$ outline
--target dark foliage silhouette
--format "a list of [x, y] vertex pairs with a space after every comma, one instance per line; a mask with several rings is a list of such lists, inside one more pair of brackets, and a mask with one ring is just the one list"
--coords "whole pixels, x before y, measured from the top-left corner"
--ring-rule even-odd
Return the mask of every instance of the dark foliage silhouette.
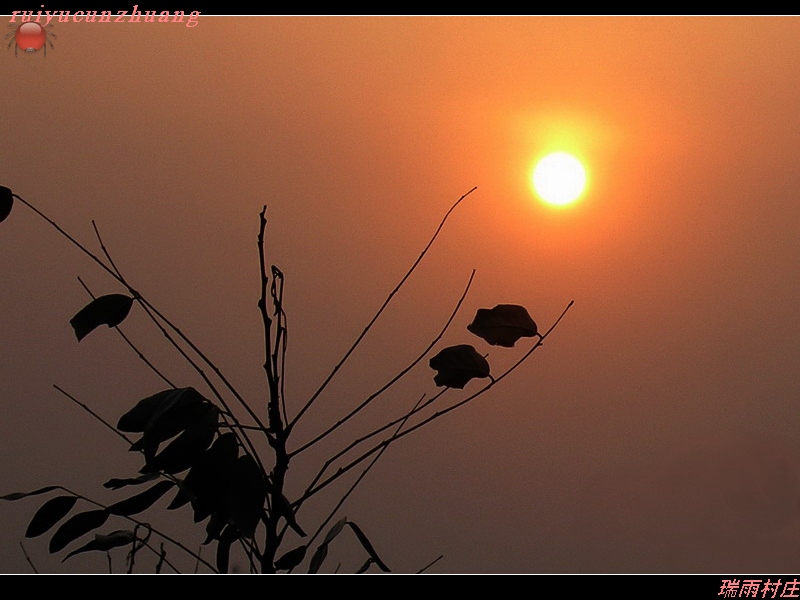
[[[259, 214], [258, 244], [261, 290], [258, 306], [264, 333], [264, 370], [268, 391], [267, 403], [245, 400], [211, 359], [144, 296], [136, 291], [116, 266], [95, 225], [99, 253], [92, 252], [33, 205], [6, 187], [0, 187], [0, 221], [8, 219], [16, 200], [33, 211], [116, 281], [123, 290], [95, 297], [69, 321], [79, 342], [89, 335], [101, 335], [101, 324], [114, 329], [165, 382], [165, 388], [137, 401], [112, 425], [58, 386], [53, 387], [115, 433], [141, 460], [140, 471], [105, 481], [104, 488], [129, 494], [115, 503], [105, 504], [56, 484], [0, 497], [11, 502], [37, 496], [48, 496], [30, 520], [25, 538], [49, 535], [49, 553], [64, 553], [64, 560], [89, 552], [105, 553], [111, 566], [110, 551], [126, 548], [126, 571], [133, 572], [140, 552], [154, 555], [154, 572], [182, 571], [174, 556], [184, 553], [209, 573], [229, 572], [233, 550], [243, 557], [250, 573], [292, 572], [303, 567], [311, 574], [321, 571], [334, 541], [347, 531], [364, 551], [364, 562], [357, 572], [390, 570], [358, 523], [340, 515], [344, 502], [390, 445], [484, 394], [528, 359], [566, 314], [571, 301], [548, 330], [542, 334], [523, 306], [504, 304], [478, 311], [467, 330], [491, 345], [512, 348], [523, 338], [536, 338], [509, 369], [492, 376], [489, 363], [472, 344], [459, 344], [442, 349], [428, 360], [436, 387], [445, 388], [375, 425], [367, 435], [352, 435], [342, 449], [319, 457], [317, 474], [304, 484], [302, 494], [287, 498], [287, 476], [292, 459], [317, 447], [411, 371], [437, 345], [460, 309], [474, 277], [474, 270], [447, 322], [419, 356], [389, 379], [387, 383], [302, 446], [291, 435], [430, 249], [453, 210], [476, 188], [469, 191], [451, 206], [424, 250], [314, 394], [299, 406], [284, 395], [287, 325], [283, 301], [284, 274], [274, 265], [267, 268], [264, 240], [267, 222], [265, 206]], [[134, 309], [143, 312], [198, 376], [193, 385], [178, 387], [136, 349], [119, 327]], [[209, 560], [141, 517], [167, 496], [166, 511], [188, 511], [194, 523], [205, 528], [204, 546], [213, 547], [214, 559]], [[306, 523], [299, 513], [310, 499], [318, 497], [347, 476], [352, 477], [344, 493], [336, 492], [328, 502], [330, 509], [320, 523]], [[488, 383], [471, 393], [446, 403], [453, 390], [462, 390], [474, 379], [487, 379]]]

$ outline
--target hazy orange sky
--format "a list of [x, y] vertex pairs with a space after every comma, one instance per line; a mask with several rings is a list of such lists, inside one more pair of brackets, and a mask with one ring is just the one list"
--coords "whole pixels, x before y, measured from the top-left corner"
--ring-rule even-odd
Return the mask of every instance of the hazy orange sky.
[[[466, 328], [477, 309], [502, 303], [523, 304], [543, 330], [550, 326], [571, 299], [576, 302], [542, 349], [490, 393], [393, 446], [341, 511], [367, 531], [384, 561], [397, 572], [414, 572], [442, 554], [435, 573], [795, 573], [800, 543], [800, 370], [799, 265], [800, 20], [792, 17], [202, 17], [198, 25], [57, 23], [47, 56], [0, 48], [2, 155], [0, 180], [93, 248], [93, 219], [126, 277], [209, 353], [249, 398], [264, 397], [256, 235], [260, 208], [268, 205], [268, 258], [285, 272], [290, 341], [287, 392], [296, 409], [315, 390], [420, 253], [451, 204], [474, 186], [478, 188], [456, 210], [423, 263], [298, 433], [302, 441], [378, 387], [418, 354], [443, 325], [474, 267], [476, 278], [457, 320], [438, 346], [473, 342]], [[76, 341], [67, 321], [87, 300], [78, 275], [98, 293], [120, 292], [119, 286], [20, 204], [0, 228], [1, 303], [0, 420], [2, 494], [60, 483], [92, 496], [107, 478], [133, 475], [139, 465], [114, 436], [53, 389], [56, 383], [114, 423], [129, 405], [163, 385], [111, 331]], [[105, 558], [48, 556], [46, 539], [22, 540], [39, 500], [0, 504], [0, 573], [30, 572], [18, 540], [45, 572], [104, 572]], [[583, 201], [566, 210], [550, 210], [533, 198], [528, 174], [542, 151], [566, 145], [585, 159], [592, 183]], [[141, 314], [132, 314], [126, 329], [186, 385], [197, 385]], [[379, 411], [405, 408], [436, 389], [425, 360]], [[498, 369], [517, 351], [482, 346]]]

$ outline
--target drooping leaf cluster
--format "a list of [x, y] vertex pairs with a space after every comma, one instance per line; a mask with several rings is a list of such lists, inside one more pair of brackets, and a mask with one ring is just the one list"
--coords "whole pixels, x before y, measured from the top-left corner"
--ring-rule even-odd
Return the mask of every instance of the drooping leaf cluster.
[[[109, 506], [78, 512], [62, 523], [50, 539], [49, 552], [57, 553], [79, 538], [103, 526], [110, 516], [132, 517], [148, 509], [169, 492], [175, 492], [166, 510], [174, 510], [190, 504], [196, 524], [207, 520], [205, 545], [216, 541], [216, 567], [221, 572], [227, 572], [230, 547], [237, 540], [251, 540], [264, 513], [268, 482], [253, 457], [241, 451], [235, 434], [231, 432], [220, 433], [219, 410], [192, 387], [166, 390], [141, 400], [120, 418], [117, 427], [118, 431], [142, 434], [129, 449], [141, 453], [144, 459], [140, 477], [108, 480], [104, 487], [115, 489], [141, 485], [160, 479], [155, 484]], [[59, 495], [45, 502], [33, 517], [26, 532], [26, 537], [36, 537], [47, 533], [73, 510], [79, 499], [73, 495]], [[65, 557], [92, 550], [106, 551], [112, 547], [135, 543], [133, 531], [122, 533], [118, 530], [98, 537]], [[30, 494], [3, 496], [7, 501], [43, 492], [38, 490]]]

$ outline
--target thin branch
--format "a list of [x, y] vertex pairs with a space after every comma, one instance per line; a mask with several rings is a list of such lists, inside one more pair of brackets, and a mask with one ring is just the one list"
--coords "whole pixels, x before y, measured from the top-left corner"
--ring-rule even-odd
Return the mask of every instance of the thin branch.
[[[329, 514], [327, 518], [320, 524], [318, 528], [312, 536], [306, 543], [309, 547], [321, 532], [330, 521], [352, 493], [374, 466], [388, 447], [388, 445], [382, 448], [368, 465], [364, 469], [359, 475], [347, 491], [343, 494]], [[404, 420], [398, 426], [393, 437], [398, 435], [413, 412], [412, 409], [408, 414]], [[415, 409], [423, 402], [424, 394], [414, 407]]]
[[233, 414], [231, 409], [220, 392], [205, 372], [205, 371], [180, 345], [164, 326], [160, 320], [156, 318], [156, 313], [152, 311], [150, 305], [142, 300], [141, 305], [144, 311], [167, 340], [197, 373], [205, 383], [214, 396], [219, 402], [228, 414]]
[[[294, 457], [315, 444], [337, 429], [363, 409], [373, 400], [392, 386], [405, 375], [424, 358], [433, 347], [444, 335], [454, 319], [467, 295], [475, 275], [474, 268], [469, 279], [457, 303], [450, 316], [442, 328], [438, 335], [434, 337], [427, 347], [407, 366], [397, 374], [381, 388], [372, 394], [348, 414], [319, 435], [296, 450], [290, 453], [290, 457]], [[403, 420], [407, 419], [413, 413], [409, 413]]]
[[47, 222], [92, 260], [96, 263], [104, 270], [121, 283], [127, 288], [128, 287], [111, 268], [104, 263], [94, 254], [90, 251], [63, 229], [54, 221], [48, 217], [33, 205], [17, 194], [11, 195], [27, 206]]
[[279, 387], [280, 408], [284, 422], [288, 421], [285, 399], [285, 363], [288, 340], [287, 339], [287, 318], [283, 306], [284, 275], [276, 266], [272, 265], [272, 276], [271, 295], [274, 308], [274, 312], [277, 322], [275, 345], [273, 352], [273, 372], [278, 379]]
[[140, 303], [145, 305], [166, 324], [207, 364], [240, 404], [256, 422], [263, 428], [264, 426], [248, 404], [215, 364], [170, 320], [166, 317], [148, 301], [141, 295], [138, 299]]
[[[139, 293], [130, 286], [113, 260], [105, 245], [95, 222], [92, 222], [96, 237], [103, 253], [113, 268], [112, 275], [126, 287], [137, 301], [151, 320], [175, 349], [180, 353], [187, 362], [200, 376], [234, 422], [238, 422], [227, 402], [217, 388], [207, 376], [204, 371], [173, 338], [159, 320], [164, 322], [186, 342], [205, 363], [210, 366], [243, 407], [248, 411], [255, 421], [263, 430], [263, 425], [249, 406], [222, 374], [218, 367], [199, 350], [170, 320], [165, 317]], [[263, 465], [253, 443], [245, 431], [241, 433], [240, 440], [242, 446], [247, 446], [256, 461], [263, 470]]]
[[109, 253], [104, 244], [95, 221], [93, 219], [91, 222], [97, 239], [100, 245], [102, 251], [112, 268], [117, 277], [121, 281], [125, 280]]
[[[181, 354], [186, 361], [194, 368], [207, 384], [212, 392], [228, 413], [232, 414], [231, 410], [214, 384], [208, 379], [203, 370], [179, 345], [175, 340], [155, 317], [155, 313], [151, 308], [149, 304], [144, 301], [140, 294], [131, 288], [113, 260], [103, 241], [96, 224], [93, 220], [92, 223], [97, 239], [102, 251], [106, 258], [112, 266], [115, 278], [126, 286], [136, 300], [139, 301], [146, 313], [166, 338]], [[166, 324], [170, 325], [169, 321], [165, 320]]]
[[118, 436], [122, 438], [129, 446], [132, 443], [130, 439], [96, 413], [87, 405], [81, 402], [57, 385], [53, 384], [54, 388], [73, 402], [79, 406], [93, 417]]
[[[202, 368], [176, 341], [157, 318], [151, 312], [152, 308], [150, 304], [140, 297], [140, 303], [143, 309], [163, 335], [186, 361], [197, 373], [206, 384], [222, 406], [226, 412], [221, 414], [234, 421], [234, 425], [239, 423], [233, 412], [224, 398]], [[259, 465], [263, 469], [260, 457], [256, 450], [254, 445], [244, 428], [237, 428], [241, 431], [241, 435], [237, 433], [241, 446], [250, 448], [250, 452]], [[263, 425], [259, 424], [259, 431], [263, 431]]]
[[19, 544], [27, 563], [28, 563], [34, 572], [35, 574], [39, 574], [39, 572], [29, 556], [22, 542], [19, 542]]
[[400, 289], [415, 270], [437, 238], [450, 215], [461, 202], [474, 191], [478, 188], [474, 187], [459, 198], [446, 213], [431, 239], [413, 264], [397, 285], [390, 293], [382, 305], [346, 353], [324, 381], [320, 387], [311, 397], [288, 425], [287, 429], [291, 430], [324, 390], [357, 347]]
[[127, 573], [132, 575], [135, 564], [137, 552], [142, 548], [146, 546], [150, 549], [153, 550], [156, 555], [160, 554], [147, 545], [152, 534], [152, 530], [149, 526], [145, 526], [146, 533], [142, 539], [138, 538], [139, 529], [143, 527], [136, 525], [133, 531], [133, 540], [131, 543], [131, 549], [129, 552], [127, 561], [128, 565]]
[[[108, 266], [82, 244], [41, 211], [22, 197], [15, 193], [11, 196], [17, 199], [43, 219], [99, 266], [127, 289], [142, 306], [150, 309], [147, 313], [149, 317], [155, 321], [153, 314], [157, 316], [179, 336], [214, 372], [245, 409], [249, 411], [251, 410], [245, 401], [219, 369], [174, 323], [166, 317], [153, 305], [129, 285], [125, 279], [112, 267]], [[169, 341], [174, 345], [178, 344], [169, 336]], [[207, 378], [200, 372], [206, 382], [210, 383]], [[183, 356], [188, 360], [188, 356], [182, 351]], [[164, 334], [164, 329], [160, 328]]]
[[[316, 484], [330, 467], [333, 464], [339, 459], [364, 442], [394, 426], [401, 422], [405, 422], [409, 418], [428, 407], [444, 394], [450, 390], [450, 388], [444, 388], [423, 403], [419, 403], [404, 415], [391, 421], [386, 423], [372, 431], [352, 441], [346, 446], [328, 458], [321, 467], [318, 472], [308, 485], [304, 493], [294, 504], [295, 509], [299, 509], [304, 501], [337, 478], [346, 472], [341, 468], [322, 485], [315, 487]], [[370, 451], [362, 460], [372, 454]]]
[[[115, 326], [114, 328], [121, 337], [136, 354], [153, 372], [172, 388], [178, 387], [158, 369], [138, 348], [126, 335], [119, 326]], [[91, 291], [82, 279], [78, 276], [78, 280], [93, 300], [96, 296]]]
[[[57, 385], [54, 384], [53, 387], [73, 402], [82, 408], [106, 427], [112, 431], [126, 442], [130, 446], [132, 443], [130, 439], [100, 416], [96, 413], [88, 406], [81, 402]], [[191, 553], [189, 550], [184, 547], [178, 542], [159, 532], [157, 534], [165, 539]], [[102, 504], [97, 503], [81, 495], [70, 492], [74, 495], [104, 508]], [[150, 526], [133, 519], [129, 519], [138, 525], [150, 528]], [[67, 491], [66, 488], [61, 488]]]
[[263, 365], [267, 382], [269, 395], [267, 402], [267, 409], [269, 426], [268, 430], [274, 436], [283, 429], [279, 408], [278, 387], [272, 361], [272, 320], [269, 314], [267, 297], [268, 293], [269, 279], [267, 272], [264, 241], [267, 222], [266, 217], [266, 204], [259, 214], [259, 230], [257, 240], [259, 258], [261, 295], [258, 302], [258, 306], [262, 320], [264, 332], [264, 361]]
[[481, 389], [462, 400], [429, 416], [418, 423], [383, 441], [339, 469], [332, 475], [314, 487], [308, 489], [302, 497], [295, 501], [294, 505], [298, 506], [307, 499], [343, 475], [348, 471], [376, 452], [437, 419], [461, 407], [482, 395], [504, 379], [530, 357], [532, 353], [542, 345], [544, 341], [564, 317], [575, 301], [570, 301], [559, 317], [551, 326], [521, 358], [499, 376], [493, 379]]
[[[131, 440], [121, 432], [96, 413], [88, 406], [81, 402], [57, 385], [54, 384], [53, 387], [73, 402], [82, 408], [109, 429], [124, 440], [128, 445], [132, 444]], [[158, 535], [186, 551], [186, 552], [192, 555], [194, 554], [180, 543], [159, 531], [155, 531]], [[94, 504], [102, 508], [106, 508], [105, 506], [81, 495], [73, 492], [65, 488], [58, 486], [61, 489], [77, 497]], [[152, 529], [149, 525], [128, 517], [127, 518], [138, 525]], [[172, 567], [168, 560], [166, 563]], [[208, 563], [203, 562], [209, 567]]]
[[[260, 422], [247, 404], [214, 363], [171, 321], [163, 315], [160, 311], [129, 285], [114, 264], [100, 237], [98, 229], [93, 222], [96, 235], [104, 253], [111, 263], [112, 267], [108, 266], [89, 250], [36, 207], [17, 194], [11, 196], [17, 199], [43, 219], [61, 234], [88, 257], [127, 289], [145, 310], [147, 314], [167, 339], [199, 374], [220, 401], [225, 409], [232, 415], [232, 412], [204, 372], [188, 355], [167, 332], [161, 324], [153, 315], [157, 316], [179, 336], [210, 367], [246, 410], [250, 411], [256, 422]], [[245, 435], [245, 439], [251, 448], [255, 459], [260, 463], [260, 459], [250, 439]]]
[[442, 554], [435, 559], [427, 565], [418, 571], [416, 574], [422, 574], [432, 567], [436, 563], [443, 558]]

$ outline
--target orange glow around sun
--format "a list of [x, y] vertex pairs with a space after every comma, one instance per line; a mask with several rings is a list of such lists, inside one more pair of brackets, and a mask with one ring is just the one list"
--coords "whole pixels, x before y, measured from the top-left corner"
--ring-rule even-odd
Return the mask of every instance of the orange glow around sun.
[[584, 195], [587, 185], [587, 174], [586, 169], [579, 159], [567, 152], [560, 151], [549, 153], [537, 162], [531, 176], [531, 183], [535, 192], [541, 200], [551, 205], [558, 206], [567, 206], [577, 201]]
[[[620, 147], [622, 133], [613, 114], [599, 113], [594, 108], [586, 109], [577, 106], [571, 109], [546, 107], [537, 107], [533, 112], [521, 111], [514, 121], [514, 126], [520, 129], [527, 140], [527, 155], [524, 174], [527, 191], [540, 206], [561, 212], [571, 212], [579, 207], [586, 208], [585, 202], [592, 193], [592, 206], [599, 186], [604, 189], [608, 184], [607, 177], [597, 178], [598, 161], [606, 165]], [[606, 173], [607, 169], [599, 168], [600, 172]]]

